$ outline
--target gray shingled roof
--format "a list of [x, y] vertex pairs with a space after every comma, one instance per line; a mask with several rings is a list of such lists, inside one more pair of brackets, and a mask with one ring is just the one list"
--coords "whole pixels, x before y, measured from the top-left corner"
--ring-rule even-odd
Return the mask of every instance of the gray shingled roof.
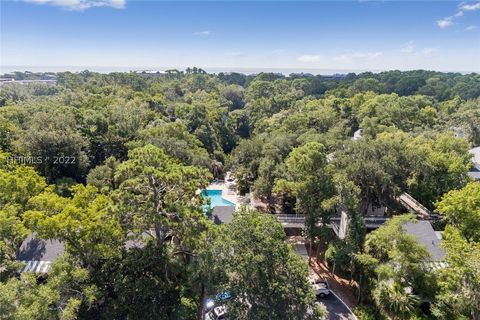
[[16, 255], [16, 260], [27, 264], [20, 271], [24, 272], [45, 273], [49, 271], [52, 263], [60, 256], [64, 253], [65, 249], [63, 243], [55, 239], [45, 240], [37, 238], [35, 233], [32, 233], [23, 241]]
[[37, 239], [35, 233], [32, 233], [23, 241], [16, 255], [16, 259], [20, 261], [54, 261], [56, 258], [64, 253], [64, 245], [59, 241], [54, 239], [50, 240]]
[[214, 223], [218, 225], [224, 223], [228, 224], [229, 223], [233, 220], [233, 216], [235, 211], [235, 207], [233, 206], [217, 206], [212, 209], [212, 211], [210, 217], [214, 222]]
[[[21, 272], [27, 272], [44, 273], [48, 272], [53, 262], [66, 251], [64, 245], [61, 241], [54, 239], [45, 240], [37, 238], [35, 233], [31, 233], [22, 243], [21, 246], [17, 252], [16, 257], [17, 261], [26, 263], [25, 267], [22, 268]], [[139, 248], [143, 248], [145, 244], [141, 239], [136, 239], [132, 240], [125, 241], [125, 248], [128, 250], [135, 247]], [[149, 234], [145, 232], [141, 235], [144, 239], [148, 238]]]
[[440, 240], [437, 236], [432, 226], [429, 221], [418, 221], [416, 222], [408, 222], [403, 225], [403, 227], [406, 233], [415, 236], [417, 240], [420, 244], [425, 245], [430, 255], [430, 261], [443, 261], [445, 256], [445, 252], [440, 246]]

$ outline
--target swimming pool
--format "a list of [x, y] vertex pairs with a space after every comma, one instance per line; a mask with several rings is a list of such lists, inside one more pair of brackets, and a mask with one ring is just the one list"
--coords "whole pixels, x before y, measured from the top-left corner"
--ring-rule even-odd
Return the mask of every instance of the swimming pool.
[[209, 190], [203, 190], [202, 192], [202, 196], [206, 198], [210, 198], [210, 208], [216, 207], [219, 206], [235, 206], [235, 204], [227, 200], [222, 197], [222, 190], [217, 190], [211, 189]]

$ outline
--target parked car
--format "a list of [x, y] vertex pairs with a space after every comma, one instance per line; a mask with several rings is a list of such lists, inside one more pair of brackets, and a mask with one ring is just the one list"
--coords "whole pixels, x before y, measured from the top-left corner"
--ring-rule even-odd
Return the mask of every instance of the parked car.
[[228, 292], [222, 292], [224, 293], [217, 294], [215, 297], [211, 298], [207, 298], [205, 302], [205, 310], [209, 311], [210, 310], [218, 303], [222, 303], [232, 298], [232, 295]]
[[210, 311], [205, 314], [205, 320], [227, 320], [228, 318], [227, 310], [226, 306], [222, 305], [221, 305], [214, 308]]
[[322, 298], [330, 294], [330, 291], [329, 286], [327, 281], [322, 279], [311, 279], [310, 282], [312, 286], [314, 289], [316, 296]]

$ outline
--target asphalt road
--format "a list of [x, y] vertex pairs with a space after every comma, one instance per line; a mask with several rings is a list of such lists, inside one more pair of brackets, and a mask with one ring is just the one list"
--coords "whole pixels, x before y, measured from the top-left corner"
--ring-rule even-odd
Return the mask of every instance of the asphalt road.
[[335, 295], [331, 294], [323, 298], [318, 298], [318, 301], [323, 303], [326, 307], [329, 313], [329, 320], [357, 320], [354, 316], [340, 300], [339, 300]]
[[[326, 307], [329, 312], [329, 320], [356, 320], [356, 318], [349, 310], [343, 302], [332, 293], [324, 298], [318, 298], [318, 301], [323, 303]], [[308, 261], [309, 257], [304, 243], [297, 243], [293, 245], [296, 253]]]

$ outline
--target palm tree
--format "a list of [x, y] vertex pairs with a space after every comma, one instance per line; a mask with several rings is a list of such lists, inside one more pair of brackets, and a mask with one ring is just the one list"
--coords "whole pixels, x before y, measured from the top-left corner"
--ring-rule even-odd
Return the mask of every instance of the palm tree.
[[390, 283], [382, 280], [374, 292], [374, 299], [377, 306], [381, 311], [385, 315], [392, 319], [410, 319], [415, 312], [415, 310], [419, 303], [419, 298], [415, 295], [405, 290], [402, 286], [397, 283]]
[[216, 179], [223, 175], [223, 165], [221, 162], [217, 161], [212, 161], [211, 166], [212, 172], [215, 179]]

